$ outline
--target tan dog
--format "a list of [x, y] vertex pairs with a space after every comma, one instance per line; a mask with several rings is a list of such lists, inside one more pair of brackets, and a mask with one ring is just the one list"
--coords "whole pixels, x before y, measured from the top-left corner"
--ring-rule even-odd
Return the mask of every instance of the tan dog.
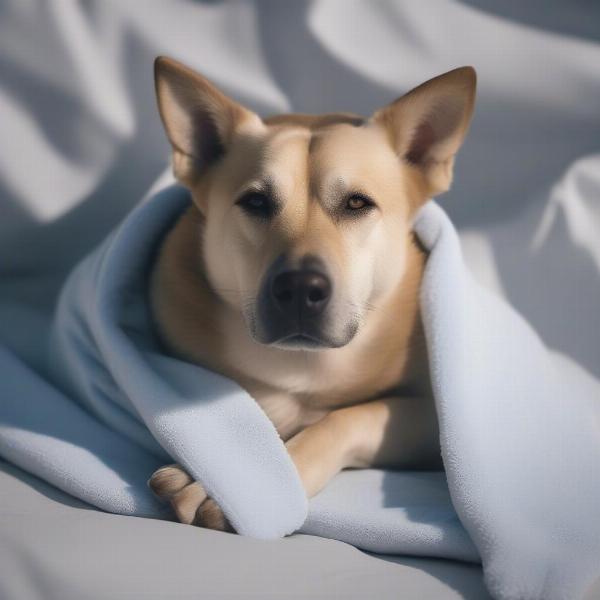
[[[440, 466], [437, 420], [429, 386], [427, 356], [419, 314], [418, 293], [426, 257], [410, 230], [414, 214], [427, 199], [447, 190], [451, 183], [454, 158], [466, 134], [474, 106], [476, 76], [472, 67], [460, 67], [425, 83], [366, 119], [350, 114], [303, 115], [291, 114], [264, 119], [230, 99], [204, 78], [173, 60], [159, 57], [154, 66], [159, 109], [173, 152], [174, 173], [190, 191], [194, 202], [167, 235], [156, 262], [151, 281], [151, 303], [158, 332], [170, 353], [233, 378], [251, 394], [275, 425], [295, 463], [308, 496], [314, 495], [341, 469], [354, 467], [430, 468]], [[221, 529], [230, 528], [219, 508], [181, 468], [175, 465], [158, 470], [149, 482], [156, 494], [171, 501], [180, 521]]]

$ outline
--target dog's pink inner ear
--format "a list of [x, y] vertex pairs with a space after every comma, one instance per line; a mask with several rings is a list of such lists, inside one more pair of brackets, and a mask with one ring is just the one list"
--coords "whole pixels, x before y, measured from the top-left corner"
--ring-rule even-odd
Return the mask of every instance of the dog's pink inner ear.
[[374, 114], [374, 121], [386, 128], [390, 140], [399, 157], [420, 169], [424, 179], [428, 193], [434, 195], [448, 190], [452, 179], [452, 170], [454, 157], [461, 145], [467, 132], [473, 110], [475, 90], [475, 71], [469, 67], [463, 67], [429, 80]]
[[160, 115], [173, 150], [173, 163], [176, 177], [184, 184], [191, 184], [204, 169], [223, 155], [235, 132], [243, 125], [247, 128], [261, 123], [260, 118], [251, 111], [236, 103], [205, 78], [187, 67], [171, 59], [161, 57], [155, 61], [155, 82]]
[[460, 132], [461, 127], [465, 127], [463, 116], [466, 108], [460, 98], [447, 97], [440, 98], [430, 110], [429, 114], [425, 115], [409, 137], [408, 145], [404, 157], [409, 162], [416, 164], [422, 164], [428, 160], [439, 162], [446, 160], [457, 152], [464, 136]]
[[426, 122], [417, 126], [405, 157], [408, 162], [415, 164], [421, 163], [435, 140], [435, 134], [433, 128], [430, 123]]
[[225, 144], [220, 135], [217, 125], [212, 116], [199, 112], [192, 120], [192, 126], [194, 131], [192, 141], [192, 154], [203, 166], [207, 165], [221, 157], [225, 151]]

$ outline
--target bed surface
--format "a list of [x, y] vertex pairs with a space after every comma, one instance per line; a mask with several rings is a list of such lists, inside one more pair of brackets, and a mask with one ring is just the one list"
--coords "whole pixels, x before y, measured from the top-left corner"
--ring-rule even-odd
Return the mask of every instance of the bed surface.
[[[481, 569], [475, 565], [451, 561], [410, 557], [380, 557], [369, 555], [341, 542], [298, 534], [278, 541], [262, 541], [163, 521], [106, 514], [94, 509], [0, 460], [0, 599], [5, 600], [96, 600], [141, 598], [164, 599], [251, 597], [258, 598], [364, 598], [418, 600], [486, 600], [490, 597], [484, 588]], [[597, 600], [600, 596], [599, 580], [586, 596], [586, 600]]]
[[105, 600], [109, 598], [143, 598], [170, 599], [228, 597], [233, 596], [287, 598], [329, 597], [350, 598], [412, 598], [426, 600], [487, 599], [480, 568], [472, 565], [442, 560], [370, 556], [344, 543], [305, 535], [296, 535], [278, 541], [263, 541], [162, 521], [106, 514], [89, 507], [4, 462], [0, 462], [0, 598], [7, 600], [27, 599], [62, 600]]

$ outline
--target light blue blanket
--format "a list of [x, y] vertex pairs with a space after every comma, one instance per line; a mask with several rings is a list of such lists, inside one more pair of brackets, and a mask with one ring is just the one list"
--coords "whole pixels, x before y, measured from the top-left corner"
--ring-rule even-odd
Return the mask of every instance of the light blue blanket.
[[558, 599], [577, 598], [600, 572], [600, 390], [597, 381], [569, 360], [547, 350], [529, 325], [511, 308], [475, 283], [464, 265], [456, 232], [444, 212], [433, 201], [422, 209], [414, 228], [430, 253], [422, 287], [421, 301], [439, 419], [445, 473], [358, 471], [342, 473], [308, 504], [295, 469], [273, 426], [255, 402], [237, 384], [202, 368], [162, 355], [153, 336], [144, 299], [148, 267], [162, 234], [190, 202], [185, 190], [172, 185], [141, 204], [107, 240], [75, 269], [62, 292], [50, 348], [52, 369], [49, 383], [5, 351], [0, 351], [0, 455], [62, 489], [106, 511], [159, 518], [168, 514], [147, 489], [146, 480], [156, 468], [172, 461], [182, 464], [215, 497], [239, 533], [264, 538], [280, 537], [297, 530], [343, 540], [370, 551], [446, 557], [482, 562], [489, 591], [497, 598]]

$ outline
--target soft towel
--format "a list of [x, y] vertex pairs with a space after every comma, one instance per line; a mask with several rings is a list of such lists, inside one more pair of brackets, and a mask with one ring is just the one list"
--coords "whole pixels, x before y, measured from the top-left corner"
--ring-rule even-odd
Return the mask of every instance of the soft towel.
[[297, 530], [344, 540], [370, 551], [447, 557], [482, 562], [487, 585], [496, 598], [576, 599], [600, 572], [600, 390], [598, 382], [573, 363], [545, 348], [533, 330], [513, 309], [477, 284], [464, 265], [456, 232], [443, 210], [431, 201], [420, 211], [414, 230], [430, 253], [420, 295], [439, 420], [445, 473], [405, 473], [370, 470], [343, 472], [308, 505], [297, 473], [275, 429], [253, 399], [234, 382], [196, 366], [163, 355], [154, 339], [145, 301], [148, 268], [162, 235], [191, 201], [186, 191], [172, 185], [138, 206], [102, 246], [80, 264], [66, 283], [58, 308], [51, 346], [52, 386], [6, 352], [0, 353], [0, 455], [64, 490], [107, 511], [160, 518], [166, 511], [152, 496], [144, 483], [156, 467], [174, 461], [183, 465], [215, 498], [239, 533], [265, 538], [282, 536]]

